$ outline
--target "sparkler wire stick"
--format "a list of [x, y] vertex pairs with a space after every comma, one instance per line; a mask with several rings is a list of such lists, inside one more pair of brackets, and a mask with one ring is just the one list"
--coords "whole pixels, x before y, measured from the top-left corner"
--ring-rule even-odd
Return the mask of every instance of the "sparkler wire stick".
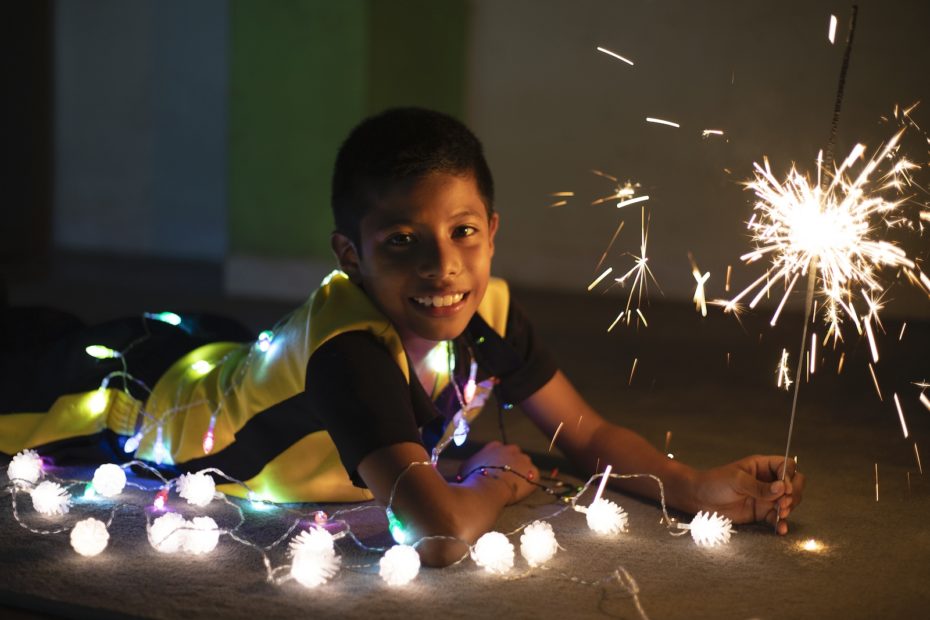
[[[805, 312], [796, 378], [791, 410], [786, 448], [781, 476], [782, 482], [787, 477], [787, 466], [797, 407], [797, 403], [800, 386], [801, 361], [804, 356], [805, 349], [818, 267], [816, 255], [809, 266], [807, 294], [805, 301]], [[834, 151], [837, 131], [854, 35], [858, 9], [858, 5], [853, 5], [850, 20], [850, 25], [840, 71], [829, 138], [825, 155], [825, 160], [830, 166], [834, 166]], [[775, 512], [775, 525], [776, 533], [780, 521], [778, 508]]]

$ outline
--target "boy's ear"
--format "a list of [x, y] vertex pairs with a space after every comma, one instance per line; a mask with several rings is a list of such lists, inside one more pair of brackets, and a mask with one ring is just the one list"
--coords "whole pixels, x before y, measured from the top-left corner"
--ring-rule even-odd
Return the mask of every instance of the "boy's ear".
[[493, 258], [494, 250], [494, 245], [495, 237], [499, 227], [499, 214], [495, 212], [492, 215], [489, 221], [489, 238], [491, 255]]
[[347, 274], [352, 280], [356, 280], [360, 274], [359, 263], [359, 254], [353, 242], [345, 235], [339, 232], [333, 232], [330, 239], [331, 243], [331, 247], [341, 270]]

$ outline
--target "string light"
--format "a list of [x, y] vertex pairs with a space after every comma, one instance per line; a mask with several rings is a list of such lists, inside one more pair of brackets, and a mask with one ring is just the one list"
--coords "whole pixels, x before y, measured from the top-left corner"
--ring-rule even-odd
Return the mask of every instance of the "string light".
[[399, 544], [405, 544], [407, 541], [408, 535], [401, 521], [396, 516], [389, 505], [385, 510], [388, 521], [389, 532], [394, 540]]
[[333, 537], [326, 529], [314, 527], [299, 534], [291, 541], [289, 546], [292, 557], [291, 576], [302, 585], [309, 588], [313, 588], [325, 583], [337, 573], [342, 559], [335, 554]]
[[133, 453], [137, 450], [143, 436], [143, 434], [141, 431], [136, 433], [128, 439], [123, 446], [124, 452], [129, 453]]
[[215, 366], [210, 362], [206, 360], [198, 360], [192, 364], [190, 368], [193, 372], [195, 376], [203, 376], [209, 373]]
[[92, 490], [105, 497], [112, 497], [117, 495], [122, 492], [127, 480], [125, 472], [122, 468], [114, 464], [105, 464], [98, 467], [94, 474], [92, 482]]
[[108, 544], [109, 534], [106, 525], [100, 520], [93, 518], [87, 518], [76, 523], [70, 534], [70, 542], [73, 549], [79, 554], [86, 557], [96, 556], [104, 550]]
[[520, 551], [523, 557], [531, 567], [541, 566], [550, 560], [555, 554], [559, 547], [551, 525], [547, 522], [537, 520], [526, 527], [520, 539], [521, 544]]
[[90, 345], [85, 348], [85, 352], [92, 357], [101, 360], [121, 357], [121, 353], [117, 351], [102, 345]]
[[47, 480], [38, 484], [30, 493], [34, 509], [41, 514], [48, 516], [58, 515], [66, 513], [70, 510], [71, 497], [70, 493], [58, 483]]
[[16, 454], [10, 462], [7, 468], [7, 475], [14, 485], [20, 488], [35, 484], [43, 474], [43, 463], [41, 458], [37, 452], [30, 449], [26, 449]]
[[628, 516], [624, 509], [610, 500], [603, 498], [599, 498], [586, 507], [575, 506], [575, 510], [585, 513], [587, 523], [590, 529], [599, 534], [606, 535], [612, 535], [627, 532]]
[[264, 353], [268, 352], [270, 350], [272, 342], [274, 336], [273, 332], [269, 330], [265, 330], [260, 333], [257, 341], [257, 345], [260, 351]]
[[388, 585], [395, 586], [405, 585], [417, 577], [421, 564], [419, 553], [413, 547], [406, 545], [395, 545], [386, 551], [379, 562], [379, 573], [381, 577]]
[[471, 550], [471, 556], [477, 565], [484, 568], [488, 573], [497, 574], [507, 573], [513, 566], [514, 560], [514, 548], [507, 537], [499, 532], [491, 531], [481, 536]]
[[700, 510], [689, 524], [678, 524], [678, 528], [689, 530], [694, 541], [698, 546], [707, 547], [714, 547], [728, 543], [733, 532], [731, 520], [716, 513], [711, 514]]
[[187, 525], [184, 542], [184, 550], [190, 553], [198, 555], [209, 553], [217, 546], [220, 534], [220, 531], [215, 521], [210, 516], [199, 516], [192, 519]]
[[157, 493], [155, 498], [153, 502], [153, 508], [158, 511], [162, 511], [165, 510], [168, 494], [168, 487], [162, 489]]
[[161, 465], [165, 460], [167, 456], [167, 451], [164, 445], [163, 438], [163, 429], [160, 425], [157, 427], [156, 440], [154, 447], [154, 459], [156, 464]]
[[186, 525], [186, 520], [182, 515], [172, 512], [168, 512], [153, 521], [148, 529], [148, 537], [151, 545], [158, 551], [164, 553], [176, 553], [184, 547], [184, 537], [183, 530]]
[[87, 400], [87, 410], [94, 415], [100, 415], [105, 411], [109, 400], [107, 390], [101, 387], [91, 393]]
[[186, 499], [189, 504], [201, 507], [205, 506], [212, 501], [216, 492], [215, 483], [211, 476], [201, 472], [182, 474], [178, 479], [177, 485], [178, 493], [182, 498]]
[[182, 321], [181, 317], [177, 314], [172, 312], [167, 312], [149, 313], [147, 312], [142, 315], [146, 318], [156, 320], [175, 326], [179, 326]]

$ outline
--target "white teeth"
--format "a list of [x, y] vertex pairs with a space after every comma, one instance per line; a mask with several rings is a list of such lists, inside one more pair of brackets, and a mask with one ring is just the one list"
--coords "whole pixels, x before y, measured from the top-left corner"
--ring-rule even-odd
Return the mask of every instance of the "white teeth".
[[417, 302], [428, 307], [445, 307], [453, 305], [461, 301], [464, 297], [464, 293], [458, 293], [442, 296], [438, 296], [416, 297], [413, 299]]

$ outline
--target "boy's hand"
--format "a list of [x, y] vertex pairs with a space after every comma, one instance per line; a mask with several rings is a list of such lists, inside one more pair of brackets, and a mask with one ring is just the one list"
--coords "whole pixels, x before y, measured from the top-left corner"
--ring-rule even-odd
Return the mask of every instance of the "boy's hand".
[[[478, 452], [463, 463], [459, 470], [459, 474], [463, 476], [482, 466], [508, 466], [520, 475], [497, 469], [488, 470], [488, 476], [493, 476], [510, 487], [511, 493], [510, 498], [507, 503], [512, 504], [520, 501], [528, 496], [535, 490], [534, 486], [523, 477], [538, 481], [539, 472], [530, 459], [518, 446], [511, 444], [503, 444], [497, 441], [492, 441], [486, 445]], [[481, 475], [473, 472], [472, 476]]]
[[785, 520], [793, 509], [801, 503], [805, 479], [797, 469], [793, 458], [787, 461], [787, 476], [781, 481], [784, 457], [753, 455], [724, 466], [696, 473], [694, 491], [698, 509], [722, 514], [737, 523], [749, 523], [764, 520], [775, 527], [777, 509], [778, 513], [777, 534], [784, 535], [789, 529]]

